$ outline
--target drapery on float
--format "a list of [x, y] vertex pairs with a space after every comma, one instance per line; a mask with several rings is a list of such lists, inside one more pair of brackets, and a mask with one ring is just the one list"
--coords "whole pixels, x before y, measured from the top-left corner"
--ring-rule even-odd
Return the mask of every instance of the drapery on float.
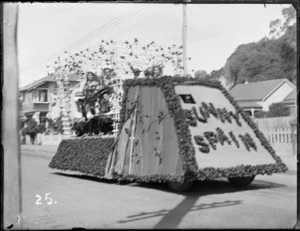
[[49, 167], [61, 170], [68, 170], [107, 179], [128, 180], [136, 182], [167, 182], [170, 188], [176, 191], [188, 190], [194, 181], [225, 177], [235, 186], [245, 186], [251, 183], [257, 175], [269, 175], [286, 171], [287, 167], [276, 154], [268, 141], [248, 115], [244, 113], [231, 96], [222, 86], [219, 82], [197, 81], [188, 78], [164, 76], [160, 78], [124, 80], [124, 94], [120, 116], [119, 135], [115, 138], [90, 137], [66, 139], [61, 142], [56, 154], [50, 162]]

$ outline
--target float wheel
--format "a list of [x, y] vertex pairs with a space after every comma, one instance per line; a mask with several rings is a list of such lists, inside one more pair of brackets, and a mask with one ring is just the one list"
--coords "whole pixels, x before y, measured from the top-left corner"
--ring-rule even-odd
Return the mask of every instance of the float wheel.
[[167, 184], [169, 188], [177, 192], [181, 192], [186, 191], [190, 189], [193, 183], [192, 181], [188, 180], [185, 178], [184, 180], [180, 182], [176, 182], [168, 181]]
[[243, 187], [248, 185], [251, 184], [255, 177], [256, 176], [251, 176], [247, 177], [240, 177], [228, 178], [228, 179], [231, 184], [232, 185], [236, 187]]

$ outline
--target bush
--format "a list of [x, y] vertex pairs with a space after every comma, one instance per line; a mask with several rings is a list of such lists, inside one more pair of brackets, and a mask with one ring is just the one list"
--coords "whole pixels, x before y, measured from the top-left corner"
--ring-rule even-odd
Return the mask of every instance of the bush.
[[37, 133], [43, 133], [47, 130], [46, 129], [45, 123], [42, 123], [38, 125], [38, 128]]
[[33, 120], [32, 118], [28, 120], [27, 126], [22, 132], [22, 134], [27, 135], [29, 135], [31, 140], [32, 145], [33, 144], [36, 136], [39, 130], [39, 127], [37, 123], [34, 119]]
[[49, 124], [50, 128], [53, 132], [55, 134], [63, 134], [62, 118], [62, 116], [59, 116], [54, 122], [51, 118], [49, 121]]
[[268, 114], [267, 112], [263, 111], [255, 111], [254, 113], [254, 117], [257, 118], [266, 118]]
[[269, 110], [267, 114], [268, 117], [280, 117], [289, 116], [290, 114], [289, 108], [284, 104], [282, 103], [274, 103], [269, 106]]

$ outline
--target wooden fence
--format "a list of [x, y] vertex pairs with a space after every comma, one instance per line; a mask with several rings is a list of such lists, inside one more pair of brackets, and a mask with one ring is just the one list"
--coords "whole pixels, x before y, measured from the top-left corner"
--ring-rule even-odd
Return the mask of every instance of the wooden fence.
[[50, 134], [49, 135], [41, 134], [41, 144], [44, 145], [59, 145], [59, 144], [61, 141], [62, 140], [70, 137], [71, 136], [59, 134], [56, 135]]
[[277, 154], [283, 156], [296, 155], [297, 143], [297, 131], [292, 125], [291, 127], [290, 121], [294, 118], [292, 117], [279, 117], [277, 118], [270, 118], [256, 119], [255, 121], [260, 130], [265, 136], [266, 137]]
[[[34, 141], [33, 145], [60, 145], [58, 144], [62, 141], [61, 140], [71, 137], [68, 135], [57, 134], [55, 135], [51, 134], [47, 135], [43, 134], [37, 134], [36, 139]], [[27, 134], [26, 139], [26, 144], [32, 144], [30, 140], [30, 138]]]

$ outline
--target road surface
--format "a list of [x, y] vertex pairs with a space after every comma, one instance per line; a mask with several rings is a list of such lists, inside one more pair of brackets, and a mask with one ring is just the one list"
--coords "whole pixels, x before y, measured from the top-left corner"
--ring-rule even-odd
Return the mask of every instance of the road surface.
[[74, 228], [99, 229], [170, 229], [174, 228], [185, 229], [200, 229], [208, 228], [212, 229], [231, 228], [293, 228], [296, 223], [296, 171], [292, 170], [282, 174], [275, 174], [271, 176], [257, 176], [254, 182], [246, 188], [238, 189], [231, 186], [226, 179], [212, 180], [194, 183], [192, 189], [186, 193], [175, 193], [169, 190], [166, 185], [157, 183], [143, 184], [132, 183], [120, 184], [114, 181], [101, 180], [89, 177], [63, 174], [56, 170], [50, 169], [48, 165], [54, 152], [22, 150], [22, 200], [23, 206], [22, 221], [23, 229], [70, 229]]

